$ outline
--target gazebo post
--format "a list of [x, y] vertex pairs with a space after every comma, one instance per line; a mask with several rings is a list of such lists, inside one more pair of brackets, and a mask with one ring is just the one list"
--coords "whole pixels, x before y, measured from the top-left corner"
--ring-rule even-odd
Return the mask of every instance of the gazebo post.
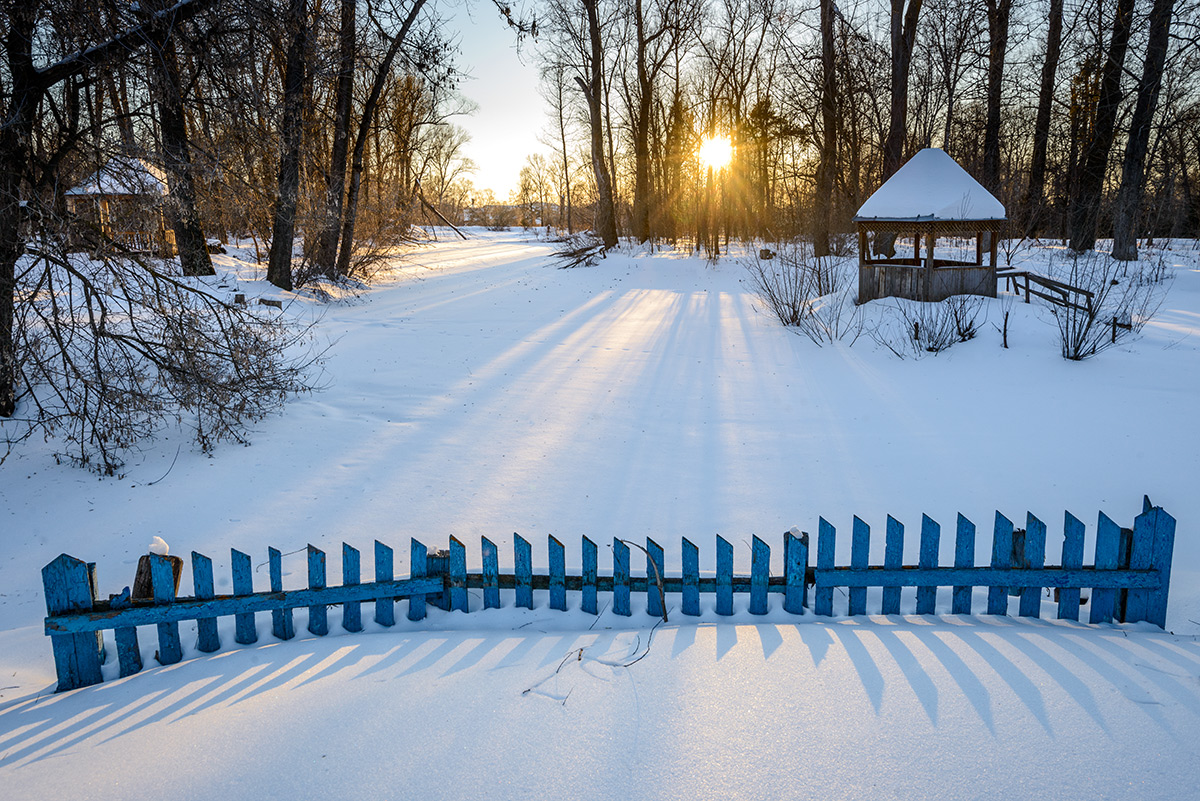
[[983, 262], [983, 231], [976, 231], [976, 265], [982, 266]]

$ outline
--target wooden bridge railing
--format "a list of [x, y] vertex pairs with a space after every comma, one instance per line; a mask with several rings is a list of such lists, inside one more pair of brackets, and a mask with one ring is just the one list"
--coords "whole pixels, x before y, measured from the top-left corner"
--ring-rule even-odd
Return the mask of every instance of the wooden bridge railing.
[[919, 565], [903, 565], [904, 526], [888, 516], [882, 566], [869, 565], [870, 528], [860, 518], [853, 518], [849, 566], [835, 565], [836, 529], [822, 518], [819, 522], [815, 566], [809, 566], [809, 536], [794, 529], [784, 534], [784, 575], [770, 576], [770, 545], [753, 536], [749, 575], [734, 575], [733, 546], [716, 536], [716, 574], [701, 576], [698, 547], [685, 537], [681, 543], [681, 573], [666, 575], [663, 548], [650, 538], [643, 549], [647, 568], [642, 576], [631, 575], [630, 542], [613, 539], [611, 575], [598, 575], [598, 545], [582, 537], [582, 571], [567, 576], [562, 542], [549, 536], [549, 570], [534, 574], [529, 541], [514, 534], [514, 572], [500, 574], [496, 544], [481, 537], [482, 572], [466, 572], [466, 545], [451, 536], [448, 550], [431, 552], [420, 541], [411, 540], [409, 578], [394, 577], [392, 548], [375, 541], [373, 582], [360, 582], [360, 552], [344, 543], [341, 586], [327, 586], [325, 552], [310, 545], [307, 550], [308, 588], [283, 590], [280, 551], [268, 549], [270, 590], [254, 591], [250, 556], [232, 550], [232, 595], [215, 595], [212, 560], [200, 553], [191, 553], [193, 597], [177, 599], [174, 557], [149, 555], [152, 600], [131, 600], [129, 588], [105, 601], [96, 597], [95, 566], [63, 554], [42, 569], [48, 614], [44, 628], [52, 643], [60, 691], [101, 682], [106, 652], [102, 631], [112, 629], [121, 677], [142, 670], [137, 626], [156, 625], [159, 663], [170, 664], [182, 660], [179, 622], [196, 620], [197, 651], [212, 652], [222, 647], [215, 619], [235, 616], [235, 643], [256, 643], [255, 613], [271, 611], [273, 636], [284, 640], [294, 637], [293, 610], [307, 607], [307, 629], [318, 637], [328, 633], [327, 605], [341, 605], [344, 630], [361, 631], [361, 603], [374, 602], [374, 620], [381, 626], [393, 626], [396, 600], [407, 599], [408, 620], [425, 619], [427, 603], [448, 611], [472, 612], [468, 589], [482, 590], [482, 609], [501, 607], [501, 589], [513, 590], [516, 607], [534, 608], [533, 590], [548, 590], [549, 609], [567, 610], [567, 592], [580, 592], [579, 609], [598, 615], [598, 593], [611, 594], [612, 613], [629, 617], [631, 593], [646, 593], [648, 614], [666, 618], [666, 595], [679, 594], [682, 615], [699, 616], [701, 594], [715, 595], [715, 614], [732, 615], [734, 594], [749, 594], [749, 613], [766, 614], [769, 593], [783, 594], [783, 610], [796, 615], [807, 614], [810, 587], [814, 588], [813, 614], [834, 615], [834, 588], [848, 587], [847, 614], [866, 614], [866, 588], [882, 587], [881, 614], [900, 614], [902, 588], [916, 587], [916, 614], [934, 614], [939, 586], [951, 588], [951, 613], [973, 614], [972, 588], [988, 587], [986, 614], [1007, 615], [1010, 594], [1020, 594], [1019, 615], [1039, 617], [1043, 588], [1057, 588], [1057, 617], [1078, 621], [1082, 589], [1091, 588], [1089, 623], [1146, 621], [1164, 627], [1176, 520], [1147, 500], [1132, 529], [1122, 529], [1101, 512], [1096, 532], [1093, 564], [1084, 566], [1084, 524], [1067, 512], [1059, 566], [1046, 566], [1046, 525], [1030, 513], [1023, 533], [997, 511], [989, 565], [974, 566], [976, 526], [960, 514], [956, 525], [953, 566], [939, 566], [940, 525], [924, 516], [920, 531]]

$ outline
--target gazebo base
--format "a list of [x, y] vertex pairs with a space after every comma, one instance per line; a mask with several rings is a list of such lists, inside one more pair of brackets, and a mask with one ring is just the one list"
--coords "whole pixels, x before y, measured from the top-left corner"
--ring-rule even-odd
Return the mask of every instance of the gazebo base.
[[974, 295], [986, 297], [997, 297], [997, 280], [995, 267], [988, 265], [950, 266], [929, 268], [922, 266], [876, 262], [860, 265], [858, 302], [862, 303], [886, 297], [896, 297], [919, 301], [936, 302], [955, 295]]

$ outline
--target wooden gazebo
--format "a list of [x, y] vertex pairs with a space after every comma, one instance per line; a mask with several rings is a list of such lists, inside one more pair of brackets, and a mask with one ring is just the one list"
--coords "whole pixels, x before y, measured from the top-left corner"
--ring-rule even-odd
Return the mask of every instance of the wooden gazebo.
[[101, 247], [106, 239], [130, 251], [170, 256], [176, 253], [174, 231], [164, 218], [163, 199], [167, 192], [166, 182], [161, 172], [143, 160], [119, 157], [109, 161], [79, 185], [63, 193], [69, 210], [77, 219], [71, 238], [77, 246], [85, 248]]
[[[1007, 221], [1004, 206], [940, 148], [925, 148], [912, 157], [862, 205], [854, 219], [859, 235], [859, 303], [891, 296], [921, 301], [939, 301], [954, 295], [965, 294], [995, 297], [997, 289], [996, 268], [996, 240]], [[914, 245], [912, 258], [871, 254], [871, 234], [913, 235]], [[972, 262], [934, 257], [938, 236], [963, 236], [975, 238], [975, 257]], [[984, 262], [984, 236], [989, 233], [988, 262]]]

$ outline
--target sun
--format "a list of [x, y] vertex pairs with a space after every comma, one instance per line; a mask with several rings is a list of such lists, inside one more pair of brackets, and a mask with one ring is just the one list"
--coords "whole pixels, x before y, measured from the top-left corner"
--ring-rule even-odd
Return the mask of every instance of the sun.
[[716, 169], [722, 169], [730, 163], [733, 153], [733, 146], [728, 136], [709, 136], [702, 141], [697, 153], [702, 165]]

